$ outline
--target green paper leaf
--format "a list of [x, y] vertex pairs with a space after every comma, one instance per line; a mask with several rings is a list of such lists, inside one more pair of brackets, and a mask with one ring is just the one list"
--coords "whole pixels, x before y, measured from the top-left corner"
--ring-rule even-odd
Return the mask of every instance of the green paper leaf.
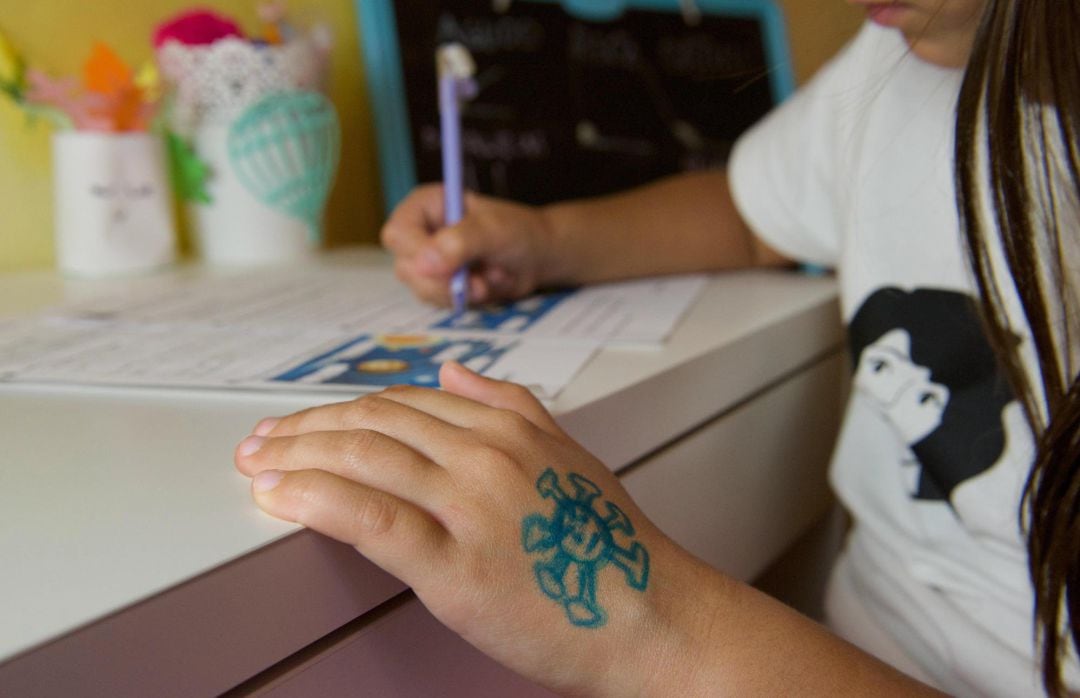
[[166, 134], [166, 139], [172, 183], [177, 196], [183, 200], [204, 204], [212, 204], [212, 197], [206, 192], [205, 185], [211, 173], [210, 167], [199, 156], [190, 143], [169, 129]]

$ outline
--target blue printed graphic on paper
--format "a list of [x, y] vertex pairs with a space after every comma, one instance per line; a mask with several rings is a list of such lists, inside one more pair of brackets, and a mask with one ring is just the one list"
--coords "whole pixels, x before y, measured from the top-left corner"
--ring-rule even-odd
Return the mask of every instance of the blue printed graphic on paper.
[[500, 347], [492, 341], [402, 334], [373, 337], [363, 335], [274, 377], [274, 381], [301, 383], [356, 385], [384, 387], [403, 384], [433, 387], [438, 386], [438, 371], [442, 363], [451, 360], [464, 364], [474, 371], [483, 373], [515, 345], [511, 342]]
[[619, 507], [610, 501], [603, 502], [605, 513], [598, 513], [593, 504], [602, 492], [593, 482], [573, 472], [566, 477], [574, 491], [572, 495], [564, 491], [554, 470], [547, 468], [538, 480], [536, 486], [542, 497], [554, 499], [556, 506], [551, 517], [533, 514], [525, 518], [522, 525], [522, 545], [527, 552], [543, 554], [543, 558], [534, 564], [535, 580], [546, 595], [562, 604], [571, 623], [582, 627], [598, 627], [605, 623], [607, 615], [596, 599], [598, 572], [610, 563], [622, 570], [629, 586], [640, 591], [646, 589], [649, 573], [649, 556], [644, 547], [635, 540], [626, 548], [615, 541], [615, 532], [631, 539], [636, 533], [629, 519]]
[[576, 291], [566, 290], [537, 295], [504, 305], [494, 305], [451, 315], [434, 325], [432, 329], [451, 330], [477, 330], [510, 333], [517, 333], [525, 331], [545, 316], [556, 306]]

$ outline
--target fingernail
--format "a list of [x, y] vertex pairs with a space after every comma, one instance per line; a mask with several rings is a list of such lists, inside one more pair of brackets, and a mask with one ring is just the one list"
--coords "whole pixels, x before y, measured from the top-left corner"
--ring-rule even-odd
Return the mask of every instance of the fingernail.
[[269, 417], [271, 418], [265, 418], [258, 423], [253, 430], [253, 434], [257, 436], [266, 436], [280, 422], [280, 418]]
[[285, 475], [284, 471], [278, 470], [266, 470], [256, 474], [252, 481], [252, 488], [254, 492], [261, 493], [269, 491], [275, 488]]
[[238, 453], [242, 456], [250, 456], [259, 450], [266, 440], [264, 437], [255, 435], [247, 437], [238, 445]]

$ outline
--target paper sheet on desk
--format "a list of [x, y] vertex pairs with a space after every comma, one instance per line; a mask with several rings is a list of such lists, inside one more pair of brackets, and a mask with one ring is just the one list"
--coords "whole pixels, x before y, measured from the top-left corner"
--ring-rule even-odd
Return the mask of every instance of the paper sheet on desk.
[[451, 312], [420, 303], [411, 293], [397, 283], [372, 285], [369, 274], [334, 267], [318, 271], [275, 272], [273, 279], [257, 274], [182, 281], [133, 296], [116, 294], [53, 309], [47, 314], [58, 319], [108, 320], [115, 323], [231, 326], [332, 328], [346, 332], [413, 332], [498, 334], [526, 338], [599, 341], [605, 344], [661, 344], [704, 287], [705, 276], [694, 275], [605, 284], [580, 289], [536, 295], [511, 304], [474, 309], [456, 317]]
[[445, 316], [432, 325], [432, 329], [447, 330], [478, 330], [566, 340], [589, 339], [602, 341], [606, 345], [633, 345], [658, 346], [667, 338], [688, 307], [696, 300], [704, 287], [705, 276], [684, 276], [598, 285], [581, 289], [537, 295], [499, 308], [483, 308], [467, 312], [459, 316]]
[[61, 323], [50, 321], [0, 325], [0, 378], [10, 381], [102, 385], [208, 388], [295, 389], [356, 393], [379, 389], [394, 384], [437, 386], [438, 366], [451, 358], [491, 377], [526, 384], [542, 399], [552, 399], [595, 352], [598, 344], [586, 342], [564, 344], [548, 340], [524, 340], [494, 336], [453, 335], [359, 335], [343, 340], [341, 333], [330, 332], [191, 326], [180, 332], [166, 325], [118, 326], [105, 323]]
[[114, 295], [55, 308], [36, 316], [0, 324], [0, 376], [7, 381], [223, 388], [297, 389], [359, 392], [397, 383], [436, 385], [438, 364], [455, 359], [486, 375], [529, 385], [542, 399], [553, 399], [599, 347], [613, 343], [660, 344], [701, 290], [704, 278], [687, 277], [609, 285], [530, 298], [511, 305], [473, 311], [458, 317], [416, 302], [406, 290], [394, 284], [372, 285], [364, 274], [338, 269], [278, 274], [273, 278], [253, 274], [204, 280], [183, 280], [135, 295]]

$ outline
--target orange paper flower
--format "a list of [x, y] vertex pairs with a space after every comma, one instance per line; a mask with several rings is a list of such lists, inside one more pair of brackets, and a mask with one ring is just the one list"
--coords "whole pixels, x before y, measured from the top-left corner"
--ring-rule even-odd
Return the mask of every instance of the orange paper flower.
[[90, 55], [84, 65], [84, 85], [90, 91], [106, 95], [113, 95], [134, 88], [132, 71], [112, 49], [104, 43], [98, 42], [93, 45]]
[[85, 89], [100, 98], [91, 101], [90, 112], [103, 122], [112, 124], [108, 130], [119, 131], [146, 130], [149, 113], [142, 92], [135, 83], [133, 72], [113, 50], [105, 44], [99, 42], [94, 44], [83, 69]]
[[27, 105], [48, 107], [66, 116], [75, 129], [112, 132], [141, 131], [148, 129], [155, 110], [158, 94], [147, 85], [138, 85], [133, 72], [110, 47], [102, 43], [96, 43], [84, 65], [82, 83], [73, 78], [52, 78], [38, 70], [28, 70], [26, 99]]

